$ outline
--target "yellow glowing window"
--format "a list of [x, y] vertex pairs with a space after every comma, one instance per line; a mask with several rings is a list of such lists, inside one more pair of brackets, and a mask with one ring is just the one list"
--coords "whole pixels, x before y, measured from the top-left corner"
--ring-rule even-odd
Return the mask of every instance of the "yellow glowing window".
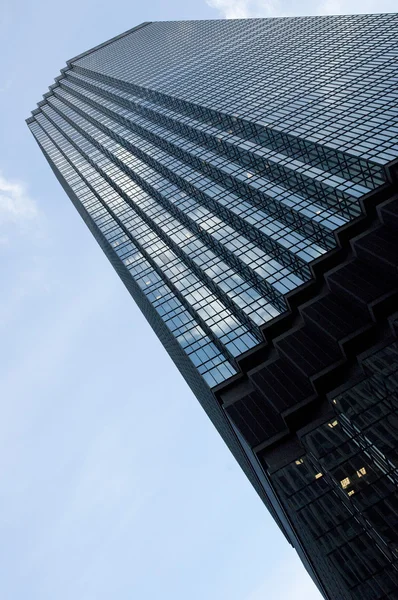
[[347, 488], [350, 484], [350, 480], [349, 477], [347, 477], [340, 481], [340, 482], [343, 489]]
[[332, 400], [333, 404], [337, 404], [337, 400], [335, 399]]
[[318, 479], [322, 477], [323, 475], [323, 474], [319, 472], [319, 474], [318, 472], [315, 476], [315, 479]]
[[333, 428], [338, 425], [338, 421], [337, 420], [333, 420], [335, 421], [328, 423], [328, 426], [331, 428]]
[[296, 466], [297, 465], [303, 464], [304, 461], [303, 458], [299, 458], [301, 459], [297, 459], [295, 462]]
[[357, 471], [357, 476], [360, 477], [361, 477], [367, 474], [365, 467], [363, 467]]
[[352, 490], [348, 492], [348, 496], [352, 496], [355, 492], [356, 491]]

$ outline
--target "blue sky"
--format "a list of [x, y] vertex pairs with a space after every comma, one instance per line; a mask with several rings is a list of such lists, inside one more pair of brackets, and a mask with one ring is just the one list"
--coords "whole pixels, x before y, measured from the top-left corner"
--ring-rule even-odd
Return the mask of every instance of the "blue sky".
[[170, 360], [48, 168], [23, 121], [69, 58], [145, 20], [156, 20], [394, 11], [393, 0], [322, 0], [310, 2], [243, 0], [168, 0], [126, 1], [71, 0], [57, 4], [48, 0], [4, 0], [0, 9], [0, 105], [1, 113], [0, 176], [0, 255], [2, 283], [0, 306], [1, 359], [0, 472], [0, 595], [3, 600], [132, 600], [187, 600], [317, 600], [320, 595]]

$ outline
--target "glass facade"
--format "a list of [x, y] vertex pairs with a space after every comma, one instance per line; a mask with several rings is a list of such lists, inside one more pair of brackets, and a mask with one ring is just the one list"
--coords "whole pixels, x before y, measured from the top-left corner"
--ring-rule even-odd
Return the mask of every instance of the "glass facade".
[[398, 597], [398, 499], [397, 495], [398, 421], [397, 415], [398, 389], [398, 344], [395, 342], [373, 352], [362, 362], [363, 375], [362, 380], [331, 399], [336, 415], [303, 437], [302, 441], [306, 454], [293, 461], [274, 475], [274, 484], [280, 496], [295, 514], [297, 526], [309, 531], [319, 553], [327, 557], [331, 567], [341, 577], [353, 600], [394, 599]]
[[33, 134], [153, 306], [210, 388], [237, 373], [236, 357], [262, 341], [259, 326], [286, 310], [285, 294], [311, 279], [311, 262], [335, 246], [334, 231], [360, 215], [359, 198], [384, 182], [383, 165], [397, 155], [397, 95], [393, 95], [396, 15], [150, 23], [69, 62], [29, 125]]
[[[339, 245], [339, 236], [363, 220], [368, 200], [390, 186], [391, 163], [398, 159], [398, 14], [145, 23], [69, 61], [26, 122], [58, 179], [206, 411], [326, 598], [342, 600], [397, 598], [397, 511], [392, 507], [397, 480], [395, 457], [397, 443], [394, 401], [396, 394], [396, 345], [390, 343], [362, 363], [364, 378], [330, 400], [335, 416], [303, 433], [299, 445], [302, 454], [286, 461], [281, 443], [282, 466], [265, 462], [266, 451], [289, 431], [294, 410], [313, 400], [315, 374], [340, 357], [339, 332], [357, 326], [357, 305], [368, 312], [368, 283], [368, 265], [349, 265], [340, 278], [324, 277], [331, 296], [307, 313], [306, 327], [273, 344], [267, 359], [263, 353], [249, 375], [241, 365], [265, 349], [264, 326], [287, 312], [292, 295], [319, 275], [315, 267]], [[363, 251], [375, 256], [383, 244], [394, 273], [394, 232], [386, 233]], [[398, 229], [398, 217], [391, 208], [391, 227]], [[336, 349], [328, 347], [335, 334]]]

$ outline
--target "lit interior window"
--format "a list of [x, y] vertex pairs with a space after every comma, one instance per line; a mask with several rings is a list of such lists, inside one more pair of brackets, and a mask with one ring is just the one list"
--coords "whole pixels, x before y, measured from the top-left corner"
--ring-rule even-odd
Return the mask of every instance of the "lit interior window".
[[335, 399], [332, 400], [333, 404], [337, 404], [337, 400]]
[[349, 477], [347, 477], [340, 481], [340, 482], [343, 489], [346, 489], [350, 484], [351, 483]]
[[359, 478], [367, 474], [365, 467], [363, 467], [357, 471], [357, 475]]
[[355, 492], [354, 490], [350, 490], [348, 493], [348, 496], [352, 496]]
[[303, 458], [299, 458], [301, 459], [297, 459], [295, 462], [296, 466], [297, 465], [303, 464], [304, 460]]
[[338, 425], [338, 421], [337, 420], [333, 420], [335, 421], [328, 423], [328, 426], [331, 428], [333, 428]]
[[318, 479], [322, 477], [324, 475], [320, 472], [315, 475], [315, 479]]

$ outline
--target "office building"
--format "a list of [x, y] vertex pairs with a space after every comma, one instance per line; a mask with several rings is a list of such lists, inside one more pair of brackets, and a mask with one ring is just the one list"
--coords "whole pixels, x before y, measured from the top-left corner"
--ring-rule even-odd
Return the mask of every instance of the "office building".
[[326, 599], [398, 599], [397, 399], [397, 289], [398, 15], [374, 15], [145, 23], [68, 61], [27, 122], [59, 181], [207, 413]]

